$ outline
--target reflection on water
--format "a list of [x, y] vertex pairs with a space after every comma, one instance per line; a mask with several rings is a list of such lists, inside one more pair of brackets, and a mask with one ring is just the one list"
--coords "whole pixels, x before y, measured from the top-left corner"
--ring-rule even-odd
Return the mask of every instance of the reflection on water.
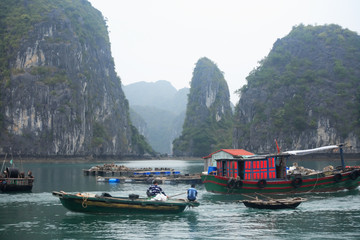
[[[246, 208], [240, 201], [245, 197], [234, 195], [221, 195], [206, 192], [202, 185], [197, 186], [199, 193], [198, 199], [201, 203], [200, 207], [187, 210], [181, 214], [169, 215], [93, 215], [70, 212], [62, 206], [58, 198], [52, 196], [51, 191], [84, 192], [98, 193], [107, 192], [114, 196], [126, 196], [132, 192], [144, 197], [148, 184], [110, 184], [96, 181], [94, 176], [84, 176], [81, 169], [87, 169], [96, 164], [86, 163], [28, 163], [24, 166], [32, 170], [36, 180], [32, 193], [0, 194], [0, 239], [83, 239], [256, 239], [360, 239], [360, 203], [359, 188], [351, 191], [341, 191], [334, 193], [319, 193], [303, 194], [309, 201], [302, 203], [296, 210], [260, 210]], [[116, 164], [131, 167], [170, 167], [185, 173], [201, 172], [203, 168], [202, 161], [165, 161], [138, 161], [116, 162]], [[171, 185], [165, 184], [161, 186], [168, 195], [183, 193], [179, 198], [186, 197], [185, 192], [189, 186], [185, 184]], [[322, 161], [315, 163], [308, 162], [305, 167], [314, 169], [319, 166], [336, 165], [331, 162]], [[360, 165], [360, 161], [353, 164]]]

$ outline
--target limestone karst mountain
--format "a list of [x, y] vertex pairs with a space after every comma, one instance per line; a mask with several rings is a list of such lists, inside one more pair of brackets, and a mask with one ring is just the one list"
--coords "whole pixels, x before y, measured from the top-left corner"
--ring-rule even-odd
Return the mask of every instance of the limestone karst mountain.
[[142, 155], [153, 151], [129, 120], [129, 106], [121, 87], [121, 82], [114, 69], [114, 62], [111, 55], [109, 38], [106, 23], [101, 13], [85, 0], [72, 1], [54, 0], [21, 0], [17, 1], [4, 0], [0, 2], [0, 72], [1, 92], [0, 153], [17, 153], [34, 156], [127, 156]]
[[313, 148], [333, 144], [346, 143], [349, 147], [346, 152], [360, 152], [360, 36], [356, 33], [336, 25], [312, 26], [299, 25], [293, 28], [291, 32], [283, 38], [276, 41], [267, 57], [260, 62], [260, 66], [247, 77], [247, 84], [239, 92], [241, 97], [236, 109], [235, 119], [234, 148], [243, 148], [256, 153], [276, 152], [275, 138], [283, 150]]
[[214, 62], [205, 57], [199, 59], [193, 72], [191, 83], [190, 93], [188, 99], [186, 114], [182, 132], [180, 137], [174, 140], [173, 153], [177, 156], [191, 156], [200, 157], [205, 156], [215, 150], [222, 148], [231, 148], [232, 130], [232, 111], [230, 105], [230, 101], [228, 85], [224, 78], [223, 74]]

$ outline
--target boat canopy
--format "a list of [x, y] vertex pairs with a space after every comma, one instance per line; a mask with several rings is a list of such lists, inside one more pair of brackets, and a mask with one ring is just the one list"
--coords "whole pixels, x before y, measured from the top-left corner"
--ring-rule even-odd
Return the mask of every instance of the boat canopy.
[[298, 150], [288, 151], [284, 152], [284, 154], [295, 155], [305, 155], [314, 153], [324, 151], [333, 149], [337, 149], [341, 147], [338, 145], [329, 145], [331, 146], [326, 146], [312, 149], [302, 150]]

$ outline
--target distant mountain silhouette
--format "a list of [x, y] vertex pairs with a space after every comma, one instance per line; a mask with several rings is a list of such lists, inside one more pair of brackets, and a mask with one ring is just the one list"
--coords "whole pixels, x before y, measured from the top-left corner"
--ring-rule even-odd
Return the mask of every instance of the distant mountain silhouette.
[[178, 90], [172, 86], [170, 82], [163, 80], [155, 82], [139, 82], [123, 86], [123, 89], [130, 106], [130, 117], [133, 124], [147, 139], [154, 150], [162, 154], [172, 154], [172, 142], [176, 137], [180, 135], [185, 116], [187, 100], [187, 96], [189, 92], [189, 88], [185, 88]]

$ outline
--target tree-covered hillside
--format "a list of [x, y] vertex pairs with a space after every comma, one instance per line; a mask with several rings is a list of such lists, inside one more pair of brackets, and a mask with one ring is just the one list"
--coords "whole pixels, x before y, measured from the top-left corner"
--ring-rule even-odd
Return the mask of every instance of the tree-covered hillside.
[[278, 140], [283, 149], [316, 147], [324, 145], [345, 142], [353, 146], [353, 151], [360, 148], [359, 138], [360, 134], [360, 38], [358, 34], [347, 29], [342, 29], [339, 25], [309, 26], [300, 25], [293, 28], [291, 32], [285, 37], [277, 40], [268, 56], [260, 62], [260, 66], [253, 70], [247, 78], [247, 84], [239, 92], [241, 98], [236, 108], [236, 129], [234, 137], [234, 145], [254, 152], [267, 152], [275, 149], [274, 139]]

